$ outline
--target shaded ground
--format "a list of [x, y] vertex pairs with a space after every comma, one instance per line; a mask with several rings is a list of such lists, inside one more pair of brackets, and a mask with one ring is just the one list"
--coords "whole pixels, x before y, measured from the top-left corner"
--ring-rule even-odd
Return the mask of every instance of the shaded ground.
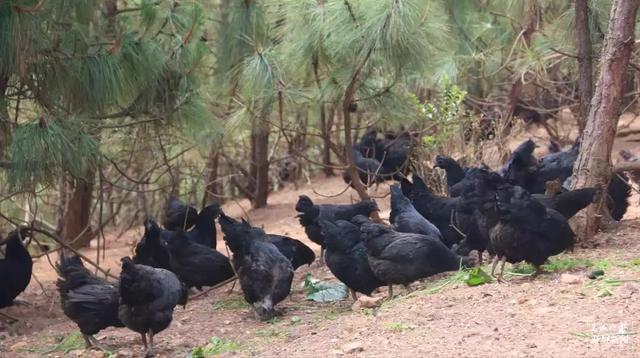
[[[352, 311], [350, 298], [334, 304], [320, 304], [306, 301], [300, 283], [308, 271], [319, 279], [334, 279], [326, 267], [302, 267], [295, 273], [294, 293], [280, 305], [285, 314], [271, 322], [256, 322], [237, 290], [228, 294], [229, 285], [192, 300], [185, 309], [177, 308], [173, 324], [156, 338], [157, 351], [161, 357], [185, 357], [196, 346], [206, 345], [214, 337], [220, 338], [210, 351], [227, 355], [275, 357], [289, 355], [307, 357], [352, 355], [364, 357], [389, 356], [472, 357], [522, 357], [537, 356], [636, 357], [640, 355], [640, 246], [638, 241], [639, 215], [636, 194], [631, 209], [622, 224], [611, 232], [598, 234], [598, 248], [557, 256], [549, 268], [551, 272], [533, 280], [522, 274], [527, 267], [507, 268], [512, 273], [505, 284], [493, 283], [477, 287], [467, 287], [456, 273], [440, 275], [414, 285], [415, 291], [409, 293], [398, 288], [399, 297], [384, 303], [381, 308]], [[2, 311], [19, 318], [22, 322], [8, 326], [0, 323], [0, 357], [79, 356], [104, 356], [100, 353], [81, 350], [81, 339], [72, 333], [78, 330], [61, 312], [55, 286], [55, 273], [44, 256], [35, 263], [35, 275], [43, 286], [34, 281], [21, 297], [32, 305], [12, 307]], [[308, 242], [292, 210], [299, 194], [306, 194], [322, 203], [348, 203], [354, 194], [350, 191], [333, 198], [322, 198], [313, 192], [314, 187], [327, 196], [344, 190], [341, 178], [317, 179], [297, 190], [289, 188], [271, 195], [269, 208], [251, 211], [249, 215], [253, 224], [263, 225], [267, 232], [280, 233]], [[125, 329], [107, 329], [96, 336], [111, 351], [114, 357], [141, 357], [141, 337]], [[132, 231], [120, 238], [109, 237], [105, 266], [117, 275], [120, 257], [130, 254], [141, 233]], [[225, 211], [232, 216], [245, 215], [246, 201], [225, 205]], [[586, 279], [587, 273], [603, 268], [606, 276], [597, 280]], [[388, 217], [388, 197], [377, 199], [384, 217]], [[628, 142], [615, 145], [638, 149], [632, 134]], [[386, 194], [389, 188], [381, 186], [378, 194]], [[95, 255], [95, 251], [87, 250], [87, 255]], [[375, 295], [384, 296], [386, 291]]]

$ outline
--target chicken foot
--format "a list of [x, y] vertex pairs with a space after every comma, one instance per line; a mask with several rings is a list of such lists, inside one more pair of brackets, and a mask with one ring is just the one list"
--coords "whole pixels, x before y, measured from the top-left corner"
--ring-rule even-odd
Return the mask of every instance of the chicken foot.
[[[503, 282], [504, 282], [503, 278], [504, 268], [506, 261], [506, 255], [501, 258], [500, 258], [496, 255], [493, 260], [492, 265], [491, 276], [496, 278], [498, 283]], [[495, 272], [495, 270], [497, 266], [498, 262], [502, 263], [501, 264], [501, 267], [500, 272], [496, 277]]]
[[91, 335], [83, 334], [83, 337], [85, 341], [86, 347], [86, 349], [95, 349], [99, 350], [103, 352], [108, 352], [110, 351], [103, 347], [95, 337]]

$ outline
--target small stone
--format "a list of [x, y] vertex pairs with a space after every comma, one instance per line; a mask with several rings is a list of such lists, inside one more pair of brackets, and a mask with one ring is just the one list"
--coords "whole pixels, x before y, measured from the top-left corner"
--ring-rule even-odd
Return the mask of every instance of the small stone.
[[117, 351], [117, 357], [127, 358], [128, 357], [133, 357], [134, 355], [132, 350], [128, 349], [121, 349]]
[[83, 356], [85, 354], [85, 350], [83, 349], [75, 349], [67, 352], [67, 354], [68, 356], [79, 357]]
[[224, 323], [223, 324], [227, 325], [231, 324], [231, 321], [230, 320], [226, 320], [222, 322]]
[[352, 342], [342, 346], [342, 351], [346, 354], [351, 354], [360, 352], [364, 351], [364, 348], [361, 342]]
[[637, 294], [639, 290], [638, 289], [637, 285], [634, 284], [629, 282], [625, 282], [616, 292], [616, 296], [617, 295], [622, 298], [625, 299], [631, 298], [632, 295]]
[[528, 301], [528, 298], [524, 297], [520, 297], [517, 299], [517, 303], [520, 304], [522, 304]]
[[570, 274], [564, 273], [566, 274], [562, 274], [560, 278], [561, 283], [568, 284], [577, 284], [581, 282], [582, 281], [581, 277], [577, 275]]
[[537, 345], [533, 343], [530, 343], [526, 345], [528, 346], [526, 347], [531, 348], [537, 348]]
[[361, 295], [358, 299], [352, 306], [352, 310], [357, 311], [355, 310], [359, 310], [363, 308], [375, 308], [380, 306], [384, 298], [382, 296], [376, 297], [371, 297], [363, 295]]

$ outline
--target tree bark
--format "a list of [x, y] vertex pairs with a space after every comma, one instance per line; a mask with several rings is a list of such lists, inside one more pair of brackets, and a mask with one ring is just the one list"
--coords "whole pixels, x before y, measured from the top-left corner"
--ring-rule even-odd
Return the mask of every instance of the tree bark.
[[267, 201], [269, 189], [269, 160], [268, 156], [269, 130], [269, 126], [267, 121], [260, 119], [256, 119], [256, 123], [252, 137], [253, 151], [252, 149], [253, 159], [253, 170], [255, 187], [254, 188], [254, 199], [252, 204], [254, 208], [261, 208], [267, 206]]
[[65, 210], [64, 224], [62, 230], [62, 238], [74, 248], [81, 248], [89, 245], [92, 235], [92, 231], [90, 225], [92, 206], [92, 195], [94, 184], [94, 180], [93, 175], [87, 178], [88, 181], [81, 179], [75, 179], [73, 189]]
[[4, 75], [0, 75], [0, 161], [5, 159], [7, 149], [9, 145], [11, 133], [11, 129], [10, 118], [8, 108], [8, 103], [7, 99], [5, 95], [8, 85], [9, 80], [8, 76]]
[[[320, 103], [320, 126], [322, 139], [323, 143], [322, 150], [322, 157], [323, 171], [326, 177], [330, 177], [335, 175], [332, 167], [331, 158], [331, 140], [329, 136], [330, 128], [329, 124], [326, 117], [326, 108], [324, 103]], [[332, 116], [334, 111], [331, 111]]]
[[[634, 40], [635, 19], [639, 4], [638, 0], [615, 0], [612, 6], [608, 30], [600, 61], [600, 70], [583, 135], [580, 153], [574, 167], [574, 187], [578, 188], [595, 186], [605, 189], [610, 180], [612, 171], [611, 156], [611, 151], [617, 128], [623, 84], [623, 76], [628, 65]], [[590, 241], [600, 226], [602, 217], [599, 213], [599, 209], [604, 207], [604, 194], [596, 202], [588, 208], [585, 216], [578, 219], [577, 226], [583, 240]]]
[[68, 201], [68, 184], [66, 176], [60, 176], [59, 185], [59, 196], [58, 203], [56, 209], [56, 234], [60, 235], [64, 227], [64, 222], [66, 206]]
[[[357, 86], [361, 72], [369, 58], [374, 48], [371, 48], [366, 55], [362, 62], [358, 64], [345, 91], [345, 95], [343, 99], [342, 106], [343, 119], [344, 123], [345, 156], [347, 168], [347, 172], [354, 188], [358, 194], [361, 200], [371, 200], [366, 188], [360, 179], [355, 162], [355, 157], [353, 152], [351, 112]], [[377, 222], [382, 222], [378, 212], [376, 211], [371, 214], [372, 219]]]
[[212, 143], [210, 152], [208, 157], [206, 169], [207, 172], [205, 190], [202, 201], [202, 206], [203, 208], [210, 205], [214, 202], [218, 201], [221, 193], [218, 181], [218, 172], [220, 155], [219, 150], [219, 143], [217, 142]]
[[585, 127], [586, 120], [589, 114], [590, 105], [593, 94], [593, 73], [591, 36], [589, 26], [589, 9], [588, 0], [576, 0], [575, 5], [575, 29], [578, 69], [579, 112], [577, 123], [581, 134]]

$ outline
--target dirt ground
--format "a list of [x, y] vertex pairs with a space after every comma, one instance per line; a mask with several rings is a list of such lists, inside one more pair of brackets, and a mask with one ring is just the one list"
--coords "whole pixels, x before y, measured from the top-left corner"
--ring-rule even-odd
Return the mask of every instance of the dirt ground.
[[[534, 279], [507, 265], [507, 282], [468, 287], [455, 273], [443, 274], [414, 284], [412, 292], [396, 287], [397, 297], [377, 308], [353, 310], [351, 299], [325, 304], [307, 301], [300, 284], [308, 272], [318, 279], [335, 280], [329, 270], [315, 263], [310, 267], [300, 267], [296, 273], [293, 293], [279, 307], [283, 309], [283, 315], [269, 322], [257, 322], [242, 299], [238, 286], [230, 293], [231, 284], [191, 300], [185, 309], [176, 308], [172, 325], [156, 337], [156, 350], [159, 357], [187, 357], [195, 346], [204, 346], [216, 337], [211, 352], [227, 356], [254, 356], [271, 357], [291, 355], [298, 357], [352, 356], [369, 357], [397, 356], [462, 357], [636, 357], [640, 355], [640, 257], [638, 195], [634, 194], [629, 211], [620, 225], [598, 235], [596, 249], [580, 250], [553, 258], [554, 270]], [[0, 357], [103, 357], [142, 357], [141, 337], [126, 329], [106, 329], [95, 336], [111, 353], [82, 350], [75, 325], [62, 314], [55, 286], [56, 275], [50, 264], [57, 259], [56, 254], [36, 260], [34, 267], [34, 278], [26, 292], [19, 296], [31, 304], [6, 308], [3, 312], [19, 319], [18, 323], [8, 325], [0, 320]], [[263, 226], [267, 232], [285, 234], [301, 240], [319, 252], [319, 247], [308, 241], [295, 216], [294, 206], [299, 194], [306, 194], [319, 203], [347, 203], [357, 198], [351, 190], [330, 198], [320, 196], [338, 194], [345, 188], [340, 177], [327, 179], [315, 178], [298, 189], [288, 187], [270, 196], [268, 208], [249, 211], [246, 201], [224, 205], [225, 212], [233, 216], [248, 216], [254, 225]], [[142, 236], [140, 228], [120, 237], [108, 236], [106, 261], [101, 264], [117, 276], [120, 257], [131, 254], [133, 245]], [[389, 215], [388, 186], [382, 185], [375, 194], [384, 218]], [[614, 152], [623, 147], [640, 152], [635, 134], [618, 141]], [[591, 281], [586, 275], [596, 269], [604, 269], [604, 277]], [[630, 131], [638, 125], [629, 118], [620, 124]], [[513, 138], [513, 143], [536, 133], [532, 131]], [[87, 249], [84, 253], [91, 257], [95, 256], [95, 250]], [[380, 297], [386, 296], [386, 289], [374, 294]]]

